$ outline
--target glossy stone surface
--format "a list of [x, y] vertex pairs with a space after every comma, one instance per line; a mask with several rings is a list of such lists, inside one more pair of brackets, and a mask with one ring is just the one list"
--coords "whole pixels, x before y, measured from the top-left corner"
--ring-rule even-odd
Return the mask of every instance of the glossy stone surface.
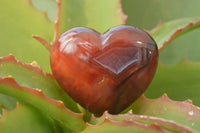
[[75, 101], [95, 114], [100, 115], [106, 110], [112, 114], [117, 114], [126, 108], [143, 93], [150, 83], [156, 70], [158, 58], [158, 50], [155, 41], [144, 31], [135, 27], [126, 25], [123, 25], [112, 28], [103, 34], [101, 34], [91, 29], [80, 27], [73, 28], [63, 33], [54, 44], [51, 53], [51, 66], [53, 74], [60, 85]]

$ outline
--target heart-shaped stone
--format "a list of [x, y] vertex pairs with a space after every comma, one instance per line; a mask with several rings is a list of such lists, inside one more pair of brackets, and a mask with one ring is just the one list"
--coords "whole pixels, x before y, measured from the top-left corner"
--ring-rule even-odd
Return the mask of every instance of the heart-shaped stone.
[[126, 25], [123, 25], [112, 28], [103, 34], [101, 34], [89, 28], [79, 27], [73, 28], [63, 33], [53, 45], [51, 53], [51, 66], [53, 74], [60, 85], [71, 97], [81, 105], [97, 115], [101, 115], [106, 110], [112, 114], [117, 114], [126, 108], [144, 92], [150, 83], [154, 75], [156, 69], [158, 58], [158, 50], [155, 41], [144, 31], [135, 27]]

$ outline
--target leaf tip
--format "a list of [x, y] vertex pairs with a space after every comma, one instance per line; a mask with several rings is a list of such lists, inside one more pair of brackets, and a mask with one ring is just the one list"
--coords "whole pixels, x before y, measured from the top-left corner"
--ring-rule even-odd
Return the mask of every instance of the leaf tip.
[[188, 99], [184, 101], [185, 103], [189, 104], [193, 104], [193, 101], [190, 99]]
[[3, 60], [16, 60], [15, 56], [14, 55], [10, 53], [8, 56], [0, 57], [0, 61]]
[[169, 99], [168, 95], [166, 94], [168, 93], [165, 93], [159, 98], [164, 99]]
[[56, 101], [55, 102], [55, 103], [57, 106], [65, 108], [63, 101], [59, 100], [58, 100]]
[[31, 63], [29, 64], [32, 65], [34, 67], [39, 67], [40, 69], [40, 67], [36, 61], [34, 61]]
[[13, 78], [13, 76], [12, 75], [8, 75], [8, 78]]
[[55, 25], [54, 37], [53, 42], [56, 40], [59, 34], [59, 27], [60, 21], [61, 7], [61, 0], [56, 0], [58, 9], [57, 10], [57, 16], [55, 22], [54, 26]]
[[51, 51], [51, 47], [52, 47], [51, 43], [46, 40], [43, 38], [36, 35], [32, 35], [32, 37], [38, 41], [49, 51]]
[[152, 31], [153, 33], [153, 31], [158, 29], [163, 23], [163, 21], [161, 19], [156, 26], [151, 30], [149, 31], [150, 35]]
[[42, 90], [37, 88], [35, 90], [40, 93], [42, 93]]
[[119, 0], [119, 11], [121, 15], [123, 21], [123, 25], [124, 23], [125, 25], [128, 18], [128, 14], [127, 16], [123, 11], [122, 4], [121, 0]]
[[132, 109], [128, 111], [128, 114], [132, 114], [133, 113]]

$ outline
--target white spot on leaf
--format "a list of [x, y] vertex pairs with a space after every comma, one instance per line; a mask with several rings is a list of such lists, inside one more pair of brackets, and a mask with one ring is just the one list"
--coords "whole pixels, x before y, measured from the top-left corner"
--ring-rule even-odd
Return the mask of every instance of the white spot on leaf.
[[193, 110], [187, 113], [191, 116], [195, 115], [194, 114]]

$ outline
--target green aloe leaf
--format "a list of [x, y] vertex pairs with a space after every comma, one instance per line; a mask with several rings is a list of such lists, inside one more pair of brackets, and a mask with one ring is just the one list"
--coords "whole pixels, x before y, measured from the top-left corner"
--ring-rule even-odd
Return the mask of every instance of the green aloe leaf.
[[[111, 120], [117, 122], [117, 121], [119, 122], [128, 121], [137, 122], [137, 123], [142, 125], [146, 125], [151, 126], [149, 125], [157, 124], [157, 126], [166, 130], [166, 131], [173, 132], [191, 132], [195, 133], [196, 131], [192, 129], [187, 126], [177, 123], [173, 121], [160, 118], [150, 116], [142, 115], [135, 115], [130, 111], [124, 114], [112, 115], [106, 112], [100, 118], [96, 118], [93, 116], [90, 122], [91, 124], [95, 125], [99, 124], [98, 125], [104, 124], [103, 123], [107, 118], [107, 120]], [[146, 132], [148, 132], [147, 130]]]
[[104, 32], [110, 28], [117, 25], [124, 24], [125, 22], [126, 17], [123, 13], [121, 8], [121, 4], [120, 0], [86, 0], [82, 1], [78, 0], [61, 0], [61, 8], [59, 16], [60, 16], [59, 33], [61, 33], [68, 29], [72, 28], [73, 27], [81, 27], [79, 26], [89, 27], [94, 29], [100, 32]]
[[31, 0], [31, 2], [35, 8], [46, 13], [49, 20], [53, 22], [55, 22], [57, 14], [57, 5], [56, 0]]
[[196, 18], [187, 18], [175, 20], [166, 23], [162, 23], [162, 22], [154, 29], [151, 32], [152, 37], [154, 38], [158, 45], [159, 49], [161, 49], [167, 44], [175, 38], [180, 35], [195, 28], [200, 27], [200, 18], [198, 17], [194, 17]]
[[0, 132], [3, 133], [42, 133], [54, 133], [53, 125], [53, 121], [48, 119], [40, 114], [36, 109], [30, 106], [19, 104], [17, 104], [17, 108], [11, 111], [9, 111], [4, 109], [3, 112], [3, 114], [0, 119]]
[[[155, 27], [157, 23], [161, 20], [164, 22], [166, 22], [177, 19], [184, 18], [200, 16], [199, 14], [200, 10], [199, 6], [200, 2], [200, 1], [196, 0], [175, 0], [177, 1], [171, 0], [163, 1], [153, 0], [149, 1], [143, 0], [124, 0], [126, 1], [122, 1], [123, 8], [125, 13], [129, 15], [127, 22], [127, 24], [135, 25], [136, 26], [150, 30], [151, 29]], [[176, 64], [180, 62], [183, 58], [186, 58], [191, 61], [200, 61], [200, 53], [199, 55], [200, 47], [199, 43], [200, 41], [199, 35], [200, 33], [200, 29], [196, 29], [191, 31], [186, 34], [182, 35], [168, 44], [160, 53], [160, 61], [165, 64]]]
[[200, 77], [199, 72], [200, 74], [200, 62], [192, 62], [185, 60], [184, 60], [178, 64], [174, 65], [164, 65], [160, 63], [159, 63], [156, 74], [152, 82], [147, 90], [146, 89], [145, 96], [146, 96], [150, 98], [156, 98], [160, 96], [165, 93], [172, 99], [175, 100], [182, 100], [191, 99], [195, 105], [200, 106], [200, 96], [199, 98], [200, 92], [200, 83], [199, 81]]
[[148, 125], [144, 124], [134, 121], [130, 120], [118, 121], [114, 121], [109, 119], [105, 119], [104, 122], [98, 125], [92, 125], [88, 124], [86, 128], [83, 132], [84, 133], [112, 133], [110, 132], [117, 133], [123, 133], [121, 132], [128, 133], [134, 133], [132, 132], [145, 133], [162, 133], [169, 132], [157, 124], [152, 124]]
[[33, 89], [31, 88], [25, 87], [18, 85], [16, 81], [11, 77], [6, 77], [8, 78], [0, 78], [0, 93], [1, 93], [15, 97], [33, 106], [38, 109], [42, 113], [47, 115], [48, 116], [49, 116], [66, 127], [70, 129], [75, 132], [77, 132], [83, 130], [85, 127], [85, 122], [84, 122], [82, 114], [75, 113], [66, 108], [65, 107], [62, 101], [57, 101], [48, 97], [47, 97], [43, 94], [41, 90], [37, 89]]
[[[42, 71], [40, 67], [34, 62], [31, 64], [27, 64], [19, 61], [15, 59], [16, 58], [12, 55], [8, 55], [10, 56], [2, 57], [0, 59], [0, 77], [6, 77], [12, 75], [15, 79], [20, 85], [32, 88], [37, 88], [42, 90], [46, 96], [51, 97], [51, 98], [63, 101], [66, 107], [75, 112], [80, 112], [77, 106], [76, 102], [73, 101], [68, 95], [58, 84], [52, 75], [48, 73]], [[6, 104], [10, 102], [9, 97], [5, 102], [5, 96], [0, 95], [0, 100], [4, 106], [8, 106], [8, 104]]]
[[188, 101], [180, 102], [171, 100], [166, 96], [168, 95], [164, 95], [157, 99], [148, 99], [143, 96], [140, 98], [135, 102], [133, 104], [131, 107], [133, 112], [133, 114], [138, 114], [143, 115], [152, 116], [160, 118], [164, 118], [164, 119], [173, 121], [187, 126], [197, 131], [200, 131], [200, 108], [196, 106], [192, 105], [191, 101], [187, 100]]
[[196, 0], [189, 0], [191, 1], [185, 0], [179, 0], [173, 1], [175, 0], [161, 1], [153, 0], [149, 1], [143, 0], [137, 1], [139, 0], [125, 0], [127, 1], [122, 1], [122, 6], [125, 13], [129, 16], [127, 20], [127, 24], [131, 24], [136, 26], [145, 28], [146, 29], [151, 29], [155, 27], [160, 20], [162, 20], [166, 22], [172, 20], [179, 18], [181, 18], [199, 16], [199, 12], [200, 10], [198, 5], [200, 4], [200, 1]]
[[49, 58], [49, 52], [41, 45], [36, 40], [32, 38], [32, 35], [38, 35], [43, 37], [49, 41], [52, 41], [53, 37], [54, 29], [54, 23], [50, 22], [47, 18], [45, 14], [35, 9], [32, 5], [30, 1], [24, 0], [16, 0], [12, 1], [6, 0], [1, 0], [0, 9], [0, 30], [0, 48], [1, 46], [0, 52], [0, 56], [6, 56], [11, 53], [24, 62], [31, 62], [35, 59], [44, 71], [50, 71]]
[[191, 31], [186, 33], [187, 34], [182, 35], [168, 44], [168, 45], [161, 50], [159, 55], [159, 59], [162, 64], [171, 65], [176, 64], [180, 62], [181, 62], [181, 60], [185, 58], [189, 60], [190, 61], [197, 62], [195, 61], [200, 61], [200, 53], [199, 55], [200, 49], [200, 44], [199, 46], [200, 39], [198, 36], [200, 33], [200, 29], [198, 28]]

